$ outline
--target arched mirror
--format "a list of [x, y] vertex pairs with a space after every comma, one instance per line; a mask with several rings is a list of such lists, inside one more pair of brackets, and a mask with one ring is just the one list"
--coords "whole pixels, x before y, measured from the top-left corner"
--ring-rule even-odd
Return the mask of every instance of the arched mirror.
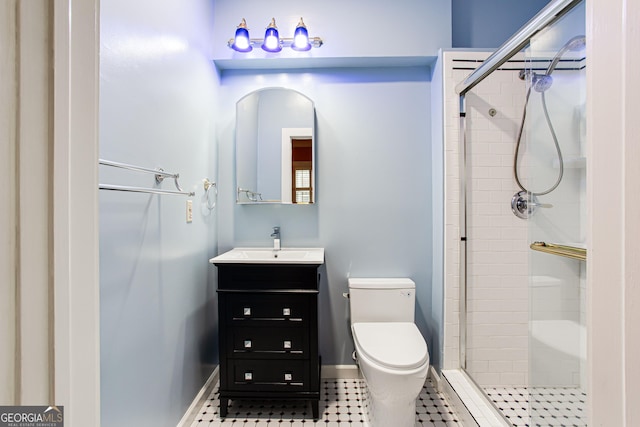
[[294, 90], [282, 88], [267, 88], [249, 93], [238, 101], [236, 107], [236, 167], [237, 203], [244, 204], [278, 203], [285, 204], [307, 204], [315, 202], [315, 169], [314, 104], [308, 97]]

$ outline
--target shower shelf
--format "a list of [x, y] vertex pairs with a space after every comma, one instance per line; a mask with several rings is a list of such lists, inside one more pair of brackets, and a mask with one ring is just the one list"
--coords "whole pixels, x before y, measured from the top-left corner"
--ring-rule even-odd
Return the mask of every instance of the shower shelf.
[[586, 249], [572, 246], [561, 245], [549, 243], [541, 242], [535, 242], [530, 245], [530, 248], [534, 250], [551, 254], [570, 258], [580, 260], [586, 261], [587, 255]]
[[[577, 156], [579, 157], [566, 157], [563, 162], [564, 168], [569, 169], [582, 169], [586, 168], [586, 157]], [[559, 162], [556, 158], [553, 162], [553, 168], [558, 169], [559, 167]]]

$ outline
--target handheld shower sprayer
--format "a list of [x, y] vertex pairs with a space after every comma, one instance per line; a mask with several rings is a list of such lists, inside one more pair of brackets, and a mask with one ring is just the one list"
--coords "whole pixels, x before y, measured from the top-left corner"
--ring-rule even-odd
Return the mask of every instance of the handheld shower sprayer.
[[572, 38], [565, 43], [558, 51], [550, 63], [545, 74], [545, 75], [549, 76], [554, 71], [558, 64], [561, 58], [568, 52], [576, 52], [580, 51], [584, 49], [586, 45], [586, 39], [584, 35], [580, 35]]
[[572, 38], [565, 43], [556, 53], [550, 62], [548, 67], [544, 74], [540, 74], [533, 72], [522, 70], [519, 75], [520, 79], [524, 80], [530, 78], [531, 82], [531, 87], [537, 92], [542, 93], [548, 90], [552, 86], [553, 80], [551, 75], [558, 65], [563, 56], [568, 52], [577, 52], [583, 50], [586, 45], [586, 39], [584, 35], [580, 35]]

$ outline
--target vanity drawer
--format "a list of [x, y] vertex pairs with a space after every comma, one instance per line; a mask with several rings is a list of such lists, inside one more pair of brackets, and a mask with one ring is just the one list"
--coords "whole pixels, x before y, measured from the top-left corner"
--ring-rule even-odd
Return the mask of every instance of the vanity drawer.
[[308, 323], [311, 311], [310, 306], [313, 301], [315, 308], [315, 294], [308, 295], [304, 294], [265, 294], [224, 294], [224, 298], [227, 306], [227, 319], [236, 324], [240, 324], [245, 323], [250, 324], [257, 321], [267, 321], [281, 323], [293, 323], [302, 325]]
[[229, 376], [228, 381], [229, 390], [253, 390], [258, 391], [262, 390], [277, 391], [305, 391], [310, 390], [309, 381], [309, 375], [310, 367], [308, 361], [294, 360], [234, 360], [229, 362], [229, 366], [227, 372]]
[[228, 357], [235, 358], [256, 358], [267, 359], [271, 358], [288, 359], [301, 359], [309, 357], [309, 335], [307, 330], [299, 327], [283, 327], [279, 328], [259, 327], [232, 327], [228, 335]]
[[238, 290], [242, 291], [281, 290], [318, 290], [318, 280], [317, 265], [251, 265], [243, 264], [239, 265], [227, 264], [217, 264], [218, 270], [218, 276], [219, 290], [228, 291]]

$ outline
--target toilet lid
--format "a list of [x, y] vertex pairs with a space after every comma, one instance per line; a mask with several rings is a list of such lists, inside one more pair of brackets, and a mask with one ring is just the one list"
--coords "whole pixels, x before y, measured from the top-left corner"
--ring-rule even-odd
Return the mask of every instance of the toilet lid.
[[426, 342], [414, 323], [406, 322], [363, 322], [352, 324], [354, 338], [361, 352], [368, 358], [388, 368], [407, 369], [417, 368], [429, 360]]

